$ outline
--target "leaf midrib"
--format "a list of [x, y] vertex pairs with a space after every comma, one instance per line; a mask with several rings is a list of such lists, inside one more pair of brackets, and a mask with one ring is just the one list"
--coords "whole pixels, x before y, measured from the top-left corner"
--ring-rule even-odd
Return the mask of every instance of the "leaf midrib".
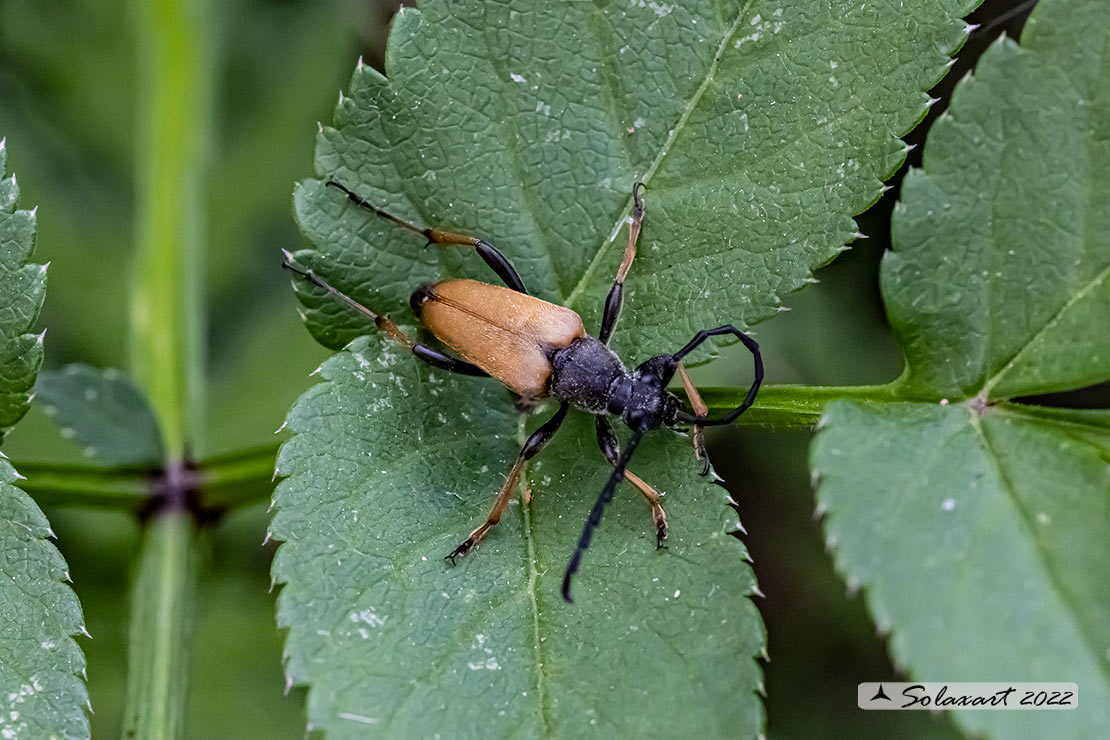
[[1098, 669], [1106, 680], [1107, 685], [1110, 685], [1110, 666], [1098, 658], [1102, 653], [1098, 639], [1089, 632], [1085, 621], [1079, 617], [1079, 609], [1058, 580], [1056, 572], [1039, 540], [1036, 536], [1030, 517], [1015, 493], [1013, 486], [981, 425], [978, 415], [973, 411], [969, 410], [970, 425], [980, 439], [983, 451], [988, 459], [998, 482], [1008, 498], [1037, 554], [1039, 563], [1059, 602], [1064, 608], [1069, 620], [1081, 637]]
[[[528, 564], [528, 576], [523, 588], [532, 617], [535, 678], [533, 695], [536, 699], [540, 723], [544, 737], [551, 737], [550, 704], [546, 689], [547, 662], [544, 654], [537, 593], [538, 570], [536, 566], [535, 536], [530, 514], [530, 508], [526, 501], [526, 492], [530, 486], [525, 482], [529, 480], [529, 464], [525, 463], [518, 485], [518, 498], [522, 521], [522, 532], [525, 545], [525, 557]], [[435, 674], [444, 663], [458, 652], [463, 643], [455, 640], [448, 649], [434, 660], [425, 677]], [[392, 727], [399, 713], [415, 694], [415, 687], [423, 683], [422, 679], [413, 683], [414, 687], [400, 700], [383, 726]], [[518, 443], [522, 448], [527, 439], [527, 415], [519, 415], [516, 437]], [[455, 631], [459, 634], [468, 633], [473, 623], [482, 623], [497, 607], [492, 607], [482, 612], [469, 621], [465, 627]], [[504, 596], [504, 602], [517, 598], [519, 592], [513, 591]], [[344, 536], [333, 529], [336, 535], [346, 540]], [[405, 453], [405, 458], [416, 453]]]
[[[689, 118], [697, 107], [712, 81], [729, 44], [741, 22], [748, 14], [755, 0], [747, 0], [722, 38], [704, 78], [686, 106], [648, 170], [640, 179], [645, 185], [649, 185], [654, 175], [670, 151], [674, 143], [683, 131]], [[599, 246], [582, 276], [568, 295], [563, 305], [571, 309], [585, 289], [594, 273], [615, 241], [623, 225], [627, 220], [633, 207], [633, 196], [629, 194], [626, 203], [608, 236]]]
[[[535, 538], [527, 492], [530, 487], [525, 481], [530, 481], [530, 464], [525, 462], [518, 484], [518, 493], [522, 523], [521, 530], [524, 536], [525, 546], [525, 557], [528, 564], [528, 577], [526, 588], [532, 617], [536, 683], [535, 688], [536, 700], [539, 706], [539, 715], [545, 737], [550, 735], [550, 708], [546, 690], [546, 674], [547, 664], [543, 651], [543, 643], [540, 622], [540, 614], [536, 587], [539, 574], [536, 563]], [[517, 440], [523, 449], [527, 439], [526, 416], [520, 414], [518, 423]]]

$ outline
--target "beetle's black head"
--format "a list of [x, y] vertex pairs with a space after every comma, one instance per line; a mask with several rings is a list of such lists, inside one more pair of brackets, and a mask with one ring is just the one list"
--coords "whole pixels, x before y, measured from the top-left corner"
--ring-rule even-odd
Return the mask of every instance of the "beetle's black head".
[[676, 370], [677, 363], [671, 354], [662, 354], [651, 358], [636, 368], [631, 374], [631, 392], [623, 410], [622, 417], [626, 424], [634, 430], [647, 430], [666, 424], [673, 424], [678, 410], [677, 402], [666, 390]]

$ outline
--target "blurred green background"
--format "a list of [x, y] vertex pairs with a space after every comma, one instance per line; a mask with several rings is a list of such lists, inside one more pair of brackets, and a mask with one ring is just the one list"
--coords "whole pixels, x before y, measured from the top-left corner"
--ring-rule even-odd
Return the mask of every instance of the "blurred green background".
[[[316, 121], [326, 121], [359, 56], [380, 69], [387, 26], [397, 2], [227, 0], [212, 9], [218, 43], [215, 148], [208, 190], [207, 326], [208, 362], [207, 435], [197, 456], [275, 442], [273, 432], [325, 354], [302, 330], [277, 250], [302, 246], [290, 211], [292, 182], [311, 174]], [[98, 366], [127, 367], [126, 288], [133, 227], [134, 47], [128, 3], [80, 0], [46, 3], [0, 0], [0, 134], [9, 140], [9, 161], [22, 186], [24, 207], [40, 206], [37, 260], [51, 262], [46, 307], [40, 325], [47, 328], [47, 367], [79, 361]], [[876, 635], [858, 595], [848, 595], [825, 554], [806, 466], [807, 433], [755, 429], [712, 437], [721, 472], [738, 503], [765, 598], [757, 600], [768, 626], [771, 662], [765, 666], [770, 738], [958, 737], [946, 719], [922, 713], [864, 713], [855, 709], [855, 683], [896, 677], [882, 637]], [[263, 548], [265, 504], [226, 516], [209, 534], [195, 637], [188, 738], [302, 738], [306, 735], [300, 690], [286, 696], [268, 575], [273, 546]], [[889, 334], [876, 288], [878, 260], [889, 243], [888, 222], [897, 187], [858, 220], [868, 238], [818, 274], [821, 283], [787, 300], [792, 310], [757, 328], [771, 383], [853, 384], [889, 381], [901, 370], [899, 350]], [[104, 511], [48, 510], [94, 639], [85, 641], [95, 737], [119, 736], [125, 688], [127, 591], [139, 527], [129, 516]], [[943, 95], [1002, 30], [1017, 36], [1028, 4], [1001, 0], [986, 3], [971, 19], [983, 25], [961, 54], [961, 62], [933, 95]], [[80, 452], [35, 408], [4, 446], [13, 460], [79, 460]], [[747, 358], [736, 352], [695, 374], [701, 384], [746, 385]], [[927, 123], [909, 141], [921, 144]]]

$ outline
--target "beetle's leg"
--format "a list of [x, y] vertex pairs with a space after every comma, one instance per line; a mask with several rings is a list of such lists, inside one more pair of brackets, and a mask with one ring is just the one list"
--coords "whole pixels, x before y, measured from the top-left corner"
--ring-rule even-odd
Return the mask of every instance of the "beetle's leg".
[[[708, 413], [708, 409], [680, 360], [677, 364], [677, 371], [682, 381], [688, 399], [696, 415], [705, 417]], [[695, 424], [692, 431], [692, 440], [696, 459], [704, 461], [703, 471], [699, 474], [704, 477], [710, 472], [710, 462], [707, 454], [703, 427]]]
[[476, 366], [415, 341], [401, 330], [388, 316], [379, 315], [331, 285], [312, 270], [303, 268], [295, 264], [292, 254], [283, 249], [285, 259], [282, 266], [310, 283], [323, 290], [370, 320], [391, 339], [406, 347], [418, 358], [430, 365], [455, 373], [473, 376], [485, 376], [488, 374]]
[[417, 358], [434, 367], [458, 374], [479, 377], [487, 377], [488, 373], [475, 365], [420, 343], [411, 346], [411, 351]]
[[623, 285], [636, 254], [637, 243], [644, 215], [644, 205], [639, 193], [640, 189], [644, 187], [643, 183], [638, 182], [633, 185], [633, 201], [632, 218], [629, 228], [628, 240], [622, 261], [613, 284], [608, 294], [605, 302], [602, 323], [598, 336], [603, 343], [607, 344], [612, 334], [618, 319], [623, 303]]
[[701, 412], [692, 415], [682, 411], [677, 413], [677, 420], [697, 425], [714, 426], [730, 424], [752, 405], [764, 376], [764, 370], [758, 342], [729, 324], [713, 329], [699, 331], [689, 343], [672, 356], [678, 363], [688, 354], [710, 337], [728, 334], [736, 336], [753, 355], [754, 369], [754, 380], [740, 406], [719, 419], [710, 419]]
[[491, 528], [499, 522], [502, 512], [510, 499], [517, 484], [525, 462], [536, 456], [556, 433], [565, 418], [569, 405], [563, 402], [554, 416], [546, 422], [530, 436], [523, 446], [498, 493], [486, 521], [470, 533], [466, 540], [445, 557], [454, 564], [456, 558], [464, 556], [481, 541]]
[[344, 193], [348, 199], [360, 207], [370, 211], [383, 218], [425, 237], [429, 244], [444, 246], [468, 246], [473, 248], [486, 263], [510, 289], [527, 294], [524, 284], [518, 273], [505, 256], [491, 244], [475, 237], [443, 230], [430, 228], [421, 228], [395, 216], [375, 206], [339, 182], [329, 179], [326, 184]]
[[[667, 523], [666, 516], [661, 504], [661, 497], [655, 489], [630, 471], [625, 470], [625, 479], [639, 489], [649, 503], [656, 529], [657, 549], [663, 548], [667, 533]], [[608, 419], [603, 416], [596, 416], [596, 429], [598, 445], [609, 463], [615, 467], [618, 463], [620, 455], [619, 443]]]

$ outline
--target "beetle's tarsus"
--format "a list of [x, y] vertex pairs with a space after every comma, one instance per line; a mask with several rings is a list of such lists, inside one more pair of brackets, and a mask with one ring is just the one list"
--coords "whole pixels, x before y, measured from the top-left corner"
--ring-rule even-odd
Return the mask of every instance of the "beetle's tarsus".
[[634, 184], [633, 188], [634, 208], [639, 211], [643, 212], [643, 202], [640, 193], [641, 190], [646, 189], [646, 185], [642, 182], [638, 181]]
[[456, 559], [460, 557], [464, 557], [472, 548], [474, 544], [472, 538], [469, 538], [457, 547], [448, 555], [443, 559], [451, 561], [452, 565], [456, 565]]

